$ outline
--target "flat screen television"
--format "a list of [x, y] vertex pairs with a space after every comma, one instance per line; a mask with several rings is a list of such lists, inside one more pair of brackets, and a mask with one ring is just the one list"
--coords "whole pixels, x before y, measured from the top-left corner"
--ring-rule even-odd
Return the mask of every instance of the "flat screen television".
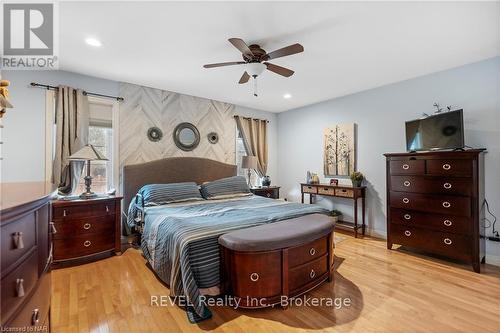
[[463, 114], [463, 110], [455, 110], [457, 111], [446, 112], [430, 116], [426, 118], [409, 121], [406, 122], [406, 139], [407, 151], [423, 151], [430, 150], [453, 149], [460, 149], [464, 148], [464, 137]]

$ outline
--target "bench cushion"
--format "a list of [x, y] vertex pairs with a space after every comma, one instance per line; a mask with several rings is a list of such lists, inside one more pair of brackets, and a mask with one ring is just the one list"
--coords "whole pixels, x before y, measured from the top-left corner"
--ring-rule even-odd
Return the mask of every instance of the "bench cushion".
[[219, 244], [231, 250], [244, 252], [265, 251], [291, 247], [302, 245], [327, 235], [333, 231], [335, 225], [330, 216], [319, 214], [312, 214], [300, 217], [263, 225], [230, 232], [219, 237]]

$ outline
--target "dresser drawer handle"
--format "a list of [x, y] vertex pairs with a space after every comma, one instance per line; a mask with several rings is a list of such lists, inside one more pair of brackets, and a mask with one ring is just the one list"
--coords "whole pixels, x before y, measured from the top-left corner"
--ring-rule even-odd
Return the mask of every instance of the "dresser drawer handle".
[[54, 234], [58, 233], [57, 232], [57, 228], [56, 230], [55, 224], [54, 222], [50, 222], [51, 233]]
[[269, 199], [271, 197], [271, 193], [268, 192], [266, 195]]
[[38, 312], [40, 312], [38, 308], [37, 308], [33, 310], [32, 317], [32, 323], [30, 324], [35, 325], [38, 323], [39, 323], [39, 319], [40, 313]]
[[443, 187], [446, 189], [451, 189], [452, 187], [453, 186], [449, 183], [444, 183]]
[[404, 233], [406, 237], [407, 235], [407, 237], [411, 236], [411, 232], [408, 230], [407, 229]]
[[24, 285], [23, 286], [24, 280], [20, 278], [16, 280], [16, 296], [19, 297], [23, 297], [25, 296]]
[[442, 168], [445, 170], [450, 170], [451, 169], [451, 165], [449, 164], [443, 164]]
[[411, 184], [411, 182], [406, 180], [406, 182], [405, 180], [403, 184], [405, 187], [409, 187]]
[[315, 248], [311, 248], [309, 251], [310, 255], [313, 256], [317, 253], [316, 252]]
[[452, 225], [453, 224], [452, 221], [448, 220], [444, 220], [444, 222], [443, 222], [445, 226], [449, 226], [448, 227]]
[[316, 275], [315, 271], [313, 270], [315, 269], [312, 269], [309, 275], [312, 280]]
[[259, 275], [256, 273], [252, 273], [250, 276], [251, 281], [255, 282], [259, 280]]
[[63, 217], [66, 217], [68, 215], [66, 209], [64, 209], [63, 212]]
[[109, 213], [109, 208], [106, 204], [105, 209], [106, 207], [106, 212]]
[[448, 238], [446, 238], [443, 240], [446, 245], [451, 245], [452, 244], [452, 240]]
[[451, 206], [451, 204], [449, 202], [445, 201], [446, 202], [442, 202], [444, 203], [442, 204], [444, 208], [450, 208]]
[[13, 238], [15, 249], [22, 249], [24, 248], [23, 233], [24, 232], [16, 232], [13, 234]]
[[411, 215], [409, 214], [405, 214], [404, 217], [404, 219], [409, 220], [411, 219]]
[[330, 189], [328, 188], [323, 188], [323, 190], [328, 192]]
[[407, 198], [403, 198], [402, 202], [403, 200], [403, 203], [408, 204], [410, 200]]
[[91, 228], [91, 224], [89, 223], [85, 223], [83, 227], [85, 230], [89, 230]]
[[407, 170], [411, 167], [407, 164], [403, 164], [402, 168], [405, 170]]
[[86, 247], [89, 247], [91, 244], [92, 243], [88, 240], [86, 240], [83, 245]]
[[307, 186], [307, 188], [311, 190], [312, 188], [312, 186]]

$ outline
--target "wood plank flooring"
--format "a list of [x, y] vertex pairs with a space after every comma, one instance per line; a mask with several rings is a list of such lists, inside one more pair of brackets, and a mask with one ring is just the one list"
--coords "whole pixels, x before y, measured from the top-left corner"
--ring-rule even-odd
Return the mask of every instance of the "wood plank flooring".
[[213, 319], [195, 325], [189, 323], [183, 310], [175, 306], [160, 307], [150, 306], [150, 295], [168, 295], [169, 291], [145, 265], [145, 261], [138, 250], [128, 249], [123, 255], [76, 267], [61, 269], [53, 271], [52, 312], [52, 330], [56, 333], [81, 332], [119, 332], [123, 333], [148, 332], [309, 332], [459, 332], [499, 332], [500, 322], [500, 267], [482, 265], [483, 274], [475, 274], [468, 266], [450, 263], [400, 250], [388, 251], [384, 241], [369, 238], [357, 239], [343, 235], [346, 239], [337, 245], [335, 282], [323, 285], [307, 295], [313, 297], [350, 298], [351, 306], [338, 309], [334, 307], [307, 307], [291, 306], [288, 310], [274, 309], [246, 310], [224, 307], [212, 308]]

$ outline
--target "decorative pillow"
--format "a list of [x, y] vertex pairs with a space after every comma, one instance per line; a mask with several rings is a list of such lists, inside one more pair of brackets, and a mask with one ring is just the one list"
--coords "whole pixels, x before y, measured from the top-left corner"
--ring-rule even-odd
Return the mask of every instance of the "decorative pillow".
[[209, 199], [219, 199], [226, 198], [249, 195], [253, 195], [252, 194], [244, 177], [240, 176], [234, 176], [232, 177], [224, 178], [203, 184], [201, 186], [201, 192], [204, 198]]
[[196, 200], [203, 200], [197, 184], [193, 182], [185, 182], [183, 183], [155, 184], [149, 184], [144, 186], [140, 189], [139, 193], [143, 198], [145, 206], [151, 206], [160, 205], [177, 202]]

